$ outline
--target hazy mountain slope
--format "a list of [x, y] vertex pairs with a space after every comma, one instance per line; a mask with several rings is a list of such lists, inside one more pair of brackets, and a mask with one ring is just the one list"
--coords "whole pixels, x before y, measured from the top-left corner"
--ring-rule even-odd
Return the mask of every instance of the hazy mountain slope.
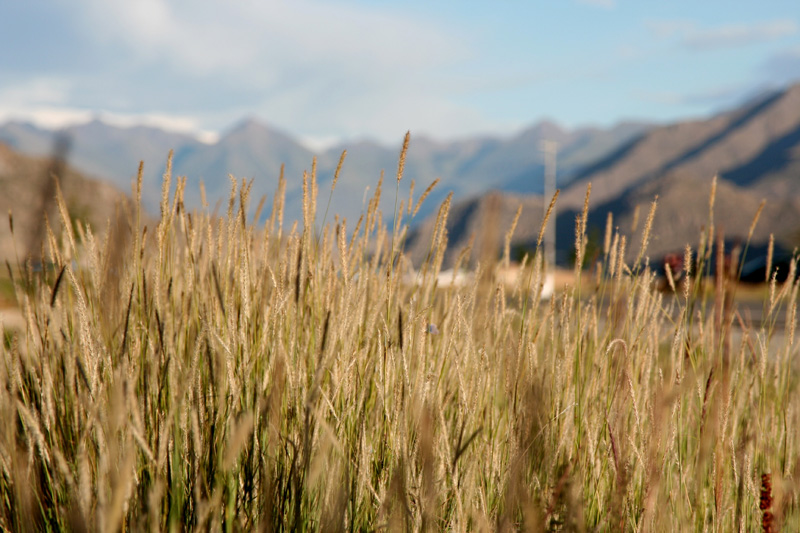
[[[204, 144], [191, 137], [143, 127], [119, 128], [96, 121], [66, 130], [71, 140], [70, 161], [80, 168], [105, 177], [127, 191], [141, 159], [145, 161], [145, 204], [152, 212], [157, 210], [161, 179], [169, 149], [175, 149], [174, 174], [188, 176], [187, 199], [190, 206], [199, 206], [198, 182], [203, 179], [212, 204], [227, 197], [229, 185], [228, 175], [254, 180], [252, 195], [255, 203], [264, 194], [271, 196], [275, 191], [281, 164], [285, 164], [287, 183], [286, 218], [300, 217], [303, 170], [310, 170], [313, 154], [289, 135], [254, 120], [245, 120], [227, 132], [214, 144]], [[445, 142], [412, 135], [403, 184], [406, 190], [412, 178], [421, 190], [438, 177], [443, 181], [420, 210], [420, 217], [434, 211], [439, 202], [452, 190], [457, 198], [475, 194], [494, 188], [528, 193], [542, 191], [543, 161], [541, 141], [545, 139], [558, 141], [561, 183], [566, 184], [575, 170], [597, 156], [647, 129], [647, 124], [627, 124], [607, 130], [588, 128], [570, 131], [546, 120], [510, 137], [477, 137]], [[384, 146], [368, 141], [342, 145], [319, 154], [317, 173], [320, 189], [319, 205], [325, 206], [332, 176], [342, 150], [347, 148], [348, 156], [330, 210], [354, 220], [362, 210], [366, 188], [374, 192], [382, 170], [386, 171], [386, 190], [381, 210], [389, 217], [395, 203], [389, 181], [394, 180], [402, 139], [400, 131], [395, 146]], [[23, 152], [47, 155], [55, 140], [53, 132], [18, 123], [0, 125], [0, 139]]]
[[[313, 156], [310, 152], [281, 131], [266, 126], [254, 120], [245, 120], [226, 132], [214, 145], [202, 145], [178, 155], [174, 162], [174, 172], [188, 177], [187, 201], [190, 205], [199, 206], [199, 181], [203, 181], [211, 203], [221, 199], [227, 199], [230, 188], [229, 174], [238, 179], [254, 180], [251, 196], [255, 204], [264, 195], [272, 196], [277, 188], [281, 166], [285, 164], [285, 176], [287, 180], [287, 197], [294, 197], [302, 187], [302, 173], [304, 169], [310, 170]], [[288, 210], [287, 215], [297, 216], [301, 211], [293, 204]]]
[[94, 121], [87, 124], [66, 129], [65, 134], [69, 135], [71, 146], [69, 157], [70, 163], [76, 167], [95, 176], [105, 177], [122, 190], [129, 191], [133, 180], [137, 173], [140, 161], [144, 161], [143, 187], [143, 198], [146, 206], [154, 212], [159, 200], [161, 182], [169, 151], [173, 150], [178, 154], [204, 145], [189, 135], [166, 132], [157, 128], [139, 126], [127, 128], [119, 128], [111, 127], [99, 121]]
[[[569, 186], [578, 176], [583, 168], [622, 146], [627, 144], [652, 128], [649, 124], [638, 122], [628, 122], [619, 124], [609, 129], [591, 128], [582, 128], [562, 135], [560, 142], [557, 136], [550, 133], [539, 135], [537, 139], [525, 142], [526, 146], [540, 146], [543, 140], [554, 140], [558, 143], [557, 160], [557, 185], [562, 188]], [[516, 175], [497, 184], [497, 188], [510, 192], [535, 193], [540, 195], [543, 191], [544, 169], [544, 159], [541, 149], [533, 152], [534, 157]], [[497, 165], [502, 167], [502, 161], [497, 161]]]
[[[633, 259], [639, 253], [644, 225], [652, 202], [658, 196], [658, 202], [646, 255], [657, 259], [670, 252], [680, 253], [688, 244], [697, 249], [701, 233], [708, 225], [711, 178], [701, 178], [682, 172], [673, 172], [657, 180], [651, 181], [610, 201], [591, 204], [589, 219], [590, 233], [598, 242], [602, 242], [607, 213], [613, 213], [615, 226], [628, 237], [628, 260]], [[755, 228], [752, 243], [765, 243], [772, 232], [779, 243], [790, 249], [797, 243], [800, 236], [800, 193], [782, 198], [765, 198], [724, 179], [718, 179], [714, 207], [714, 223], [716, 231], [723, 233], [727, 241], [745, 240], [754, 217], [762, 200], [766, 200], [766, 205]], [[558, 238], [561, 242], [562, 259], [565, 249], [571, 249], [574, 238], [574, 223], [577, 210], [563, 210], [558, 217]]]
[[[506, 138], [482, 137], [446, 142], [413, 136], [405, 173], [411, 178], [441, 177], [445, 187], [454, 191], [456, 196], [494, 189], [530, 193], [542, 191], [543, 168], [542, 141], [555, 141], [558, 145], [559, 180], [561, 184], [567, 184], [577, 169], [651, 127], [645, 123], [625, 123], [606, 130], [595, 128], [586, 128], [569, 131], [550, 121], [543, 121], [513, 136]], [[370, 143], [363, 143], [352, 148], [345, 145], [332, 150], [331, 159], [337, 158], [342, 149], [347, 148], [349, 165], [355, 165], [356, 174], [367, 176], [378, 174], [382, 167], [391, 173], [396, 167], [399, 148], [389, 149]]]
[[160, 197], [160, 183], [170, 149], [174, 149], [178, 155], [183, 151], [195, 149], [204, 145], [191, 136], [168, 132], [157, 128], [141, 126], [123, 128], [108, 125], [98, 120], [86, 124], [69, 127], [60, 132], [43, 129], [28, 124], [13, 122], [0, 126], [0, 141], [22, 154], [49, 157], [58, 136], [66, 136], [69, 145], [67, 157], [71, 165], [83, 172], [106, 179], [122, 190], [130, 192], [132, 180], [136, 176], [140, 160], [145, 162], [143, 201], [154, 212]]
[[737, 184], [750, 187], [765, 195], [773, 197], [779, 197], [798, 193], [798, 180], [800, 180], [800, 124], [793, 129], [769, 144], [762, 147], [760, 152], [745, 163], [734, 168], [724, 171], [721, 175], [726, 179]]
[[768, 202], [753, 237], [754, 242], [764, 242], [773, 232], [779, 242], [790, 249], [800, 242], [800, 181], [800, 84], [784, 90], [763, 96], [738, 108], [703, 121], [692, 121], [654, 129], [586, 169], [560, 198], [557, 231], [563, 261], [574, 236], [574, 218], [582, 206], [587, 184], [592, 183], [590, 227], [603, 232], [607, 212], [613, 212], [617, 225], [629, 231], [637, 205], [641, 221], [655, 195], [659, 194], [659, 205], [653, 227], [654, 239], [648, 249], [651, 256], [657, 257], [667, 252], [680, 251], [687, 243], [696, 246], [701, 229], [707, 222], [709, 185], [714, 174], [719, 175], [716, 205], [716, 223], [730, 239], [745, 238], [753, 215], [762, 199]]
[[[542, 196], [507, 194], [497, 191], [493, 191], [487, 194], [456, 202], [452, 205], [447, 222], [448, 248], [444, 260], [444, 267], [452, 266], [462, 251], [472, 241], [472, 250], [466, 257], [466, 262], [464, 266], [473, 265], [478, 261], [490, 256], [495, 257], [501, 252], [505, 237], [510, 228], [517, 210], [521, 204], [522, 208], [521, 215], [511, 241], [511, 245], [513, 249], [534, 247], [544, 214]], [[411, 232], [406, 243], [405, 252], [414, 265], [419, 266], [424, 262], [429, 253], [435, 225], [436, 216], [432, 215]]]
[[[780, 244], [791, 250], [800, 240], [800, 88], [799, 84], [785, 90], [762, 96], [740, 107], [702, 121], [689, 121], [652, 129], [636, 136], [578, 172], [574, 181], [564, 188], [558, 202], [557, 228], [558, 258], [565, 263], [573, 246], [575, 218], [583, 205], [587, 184], [592, 183], [589, 224], [590, 238], [602, 240], [607, 213], [614, 214], [615, 226], [630, 234], [639, 209], [637, 231], [641, 231], [651, 201], [658, 194], [659, 204], [653, 226], [653, 234], [647, 254], [655, 258], [669, 252], [680, 251], [687, 243], [695, 247], [708, 218], [708, 198], [712, 176], [719, 174], [715, 223], [732, 240], [745, 238], [752, 219], [762, 199], [767, 199], [767, 204], [752, 238], [756, 243], [766, 241], [772, 232]], [[634, 233], [628, 249], [633, 256], [638, 252], [640, 234]], [[463, 236], [456, 232], [450, 235], [455, 242], [463, 240]], [[475, 221], [467, 221], [453, 227], [471, 227]], [[465, 200], [466, 204], [480, 200]]]
[[[646, 256], [656, 260], [671, 252], [682, 252], [687, 243], [696, 249], [708, 221], [711, 179], [699, 180], [690, 175], [674, 172], [658, 180], [651, 181], [610, 201], [590, 204], [588, 237], [601, 248], [608, 212], [613, 214], [613, 226], [628, 238], [627, 259], [631, 262], [640, 251], [643, 227], [652, 202], [657, 195], [658, 203]], [[444, 265], [450, 266], [471, 238], [475, 239], [470, 259], [473, 263], [478, 258], [487, 256], [500, 257], [504, 240], [518, 206], [523, 205], [522, 215], [512, 240], [512, 249], [534, 249], [543, 214], [542, 196], [509, 194], [493, 192], [453, 203], [447, 225], [449, 246]], [[717, 187], [714, 212], [714, 223], [717, 232], [723, 232], [727, 242], [744, 240], [762, 199], [750, 190], [720, 179]], [[800, 241], [800, 194], [783, 198], [769, 198], [753, 234], [752, 243], [765, 243], [773, 232], [778, 243], [789, 250]], [[405, 252], [415, 265], [420, 265], [428, 254], [436, 218], [432, 215], [410, 233]], [[576, 209], [562, 209], [557, 216], [557, 241], [559, 263], [568, 264], [574, 241]]]
[[[41, 241], [37, 237], [45, 228], [41, 225], [46, 212], [53, 227], [58, 231], [60, 218], [54, 202], [55, 194], [51, 179], [52, 173], [58, 169], [49, 158], [23, 156], [0, 142], [0, 212], [4, 215], [0, 227], [0, 261], [6, 260], [15, 265], [18, 256], [22, 260], [30, 251], [38, 256]], [[115, 214], [118, 205], [127, 199], [123, 193], [109, 183], [88, 178], [69, 167], [60, 172], [61, 177], [60, 184], [71, 220], [89, 223], [98, 232], [102, 231]], [[12, 236], [7, 216], [8, 212], [12, 214], [14, 226], [14, 239]]]
[[[782, 91], [773, 93], [750, 102], [739, 108], [703, 121], [684, 122], [651, 130], [615, 153], [581, 171], [576, 180], [562, 198], [562, 206], [577, 207], [582, 203], [586, 184], [592, 182], [595, 201], [604, 202], [622, 194], [627, 190], [676, 171], [699, 178], [708, 178], [718, 173], [724, 177], [732, 175], [737, 183], [751, 185], [768, 176], [760, 170], [773, 164], [773, 173], [781, 169], [775, 167], [774, 149], [789, 154], [797, 145], [800, 122], [800, 84]], [[761, 164], [750, 165], [761, 156]]]
[[31, 124], [17, 121], [10, 121], [0, 125], [0, 141], [12, 149], [28, 155], [39, 156], [43, 156], [47, 155], [51, 152], [54, 142], [55, 135], [53, 131], [42, 129]]

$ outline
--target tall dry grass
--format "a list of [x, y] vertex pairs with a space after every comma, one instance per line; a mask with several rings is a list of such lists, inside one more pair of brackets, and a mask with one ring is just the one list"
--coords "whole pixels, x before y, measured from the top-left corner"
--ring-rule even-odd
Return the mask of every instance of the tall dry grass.
[[[249, 183], [233, 181], [226, 215], [218, 218], [183, 208], [184, 179], [173, 188], [168, 166], [157, 227], [144, 227], [140, 203], [102, 238], [83, 227], [76, 236], [67, 220], [47, 238], [51, 270], [9, 269], [28, 328], [12, 334], [0, 350], [0, 524], [1, 530], [315, 530], [754, 531], [764, 527], [800, 530], [796, 321], [797, 283], [772, 284], [761, 323], [753, 326], [735, 310], [735, 285], [724, 275], [709, 285], [706, 267], [723, 256], [714, 252], [713, 199], [701, 249], [685, 253], [692, 270], [666, 295], [653, 290], [654, 275], [644, 262], [625, 264], [627, 239], [609, 227], [599, 274], [559, 294], [547, 303], [538, 299], [544, 271], [540, 254], [528, 259], [518, 285], [508, 289], [493, 276], [495, 264], [486, 261], [473, 286], [445, 290], [434, 286], [447, 241], [445, 225], [450, 199], [443, 204], [419, 286], [402, 283], [403, 204], [395, 208], [394, 228], [386, 228], [378, 208], [381, 185], [359, 222], [337, 220], [316, 231], [316, 166], [304, 178], [304, 222], [283, 226], [282, 181], [264, 228], [248, 220]], [[586, 213], [578, 218], [576, 242], [579, 258], [585, 239]], [[646, 258], [646, 236], [637, 257]], [[141, 198], [141, 176], [134, 193]]]

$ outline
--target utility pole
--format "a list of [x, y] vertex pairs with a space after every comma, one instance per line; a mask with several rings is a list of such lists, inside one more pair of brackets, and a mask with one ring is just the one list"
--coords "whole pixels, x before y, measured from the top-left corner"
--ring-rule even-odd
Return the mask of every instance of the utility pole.
[[[550, 200], [555, 193], [556, 187], [556, 159], [558, 146], [556, 141], [548, 140], [544, 140], [541, 144], [541, 148], [544, 153], [544, 163], [545, 173], [544, 177], [543, 216], [546, 215]], [[548, 268], [554, 268], [556, 260], [556, 207], [554, 206], [544, 233], [544, 257]]]

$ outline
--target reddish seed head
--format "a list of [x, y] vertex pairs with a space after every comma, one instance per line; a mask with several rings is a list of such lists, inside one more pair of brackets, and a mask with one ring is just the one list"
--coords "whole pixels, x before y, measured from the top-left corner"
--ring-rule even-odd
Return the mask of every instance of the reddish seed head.
[[769, 509], [772, 507], [771, 482], [771, 474], [766, 473], [761, 476], [762, 485], [761, 483], [760, 503], [759, 506], [763, 512], [762, 517], [762, 531], [765, 533], [770, 533], [774, 531], [773, 526], [773, 515]]

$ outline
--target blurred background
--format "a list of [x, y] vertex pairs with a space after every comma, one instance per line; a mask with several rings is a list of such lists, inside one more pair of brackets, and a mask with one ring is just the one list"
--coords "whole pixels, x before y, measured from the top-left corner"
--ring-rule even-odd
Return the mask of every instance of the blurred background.
[[[354, 225], [385, 169], [384, 217], [393, 219], [395, 170], [403, 135], [411, 130], [411, 147], [399, 198], [407, 200], [412, 179], [416, 198], [436, 177], [442, 180], [413, 222], [407, 249], [414, 260], [427, 249], [426, 220], [450, 191], [455, 193], [449, 235], [454, 251], [474, 234], [489, 244], [495, 237], [479, 234], [489, 220], [504, 233], [519, 204], [525, 207], [513, 244], [519, 256], [531, 247], [542, 217], [546, 172], [553, 173], [562, 192], [558, 213], [558, 263], [569, 263], [575, 211], [582, 206], [586, 183], [593, 182], [590, 240], [601, 241], [608, 211], [624, 232], [640, 232], [639, 213], [658, 194], [661, 200], [650, 252], [656, 258], [695, 243], [706, 218], [711, 179], [718, 173], [718, 220], [732, 240], [743, 237], [762, 198], [768, 202], [754, 240], [764, 244], [771, 233], [788, 250], [800, 242], [800, 87], [800, 11], [795, 1], [634, 2], [630, 0], [566, 0], [558, 2], [280, 1], [145, 0], [134, 2], [100, 0], [0, 2], [0, 210], [13, 209], [19, 234], [28, 235], [27, 249], [36, 249], [40, 214], [50, 209], [48, 179], [58, 173], [74, 220], [102, 225], [112, 216], [115, 194], [128, 194], [140, 160], [144, 160], [145, 206], [155, 215], [168, 150], [175, 149], [174, 172], [188, 177], [187, 202], [192, 209], [200, 206], [199, 181], [205, 183], [212, 209], [229, 191], [228, 174], [253, 180], [253, 206], [265, 195], [270, 206], [282, 163], [287, 177], [287, 219], [299, 218], [302, 176], [317, 155], [321, 207], [327, 202], [333, 171], [344, 148], [349, 153], [330, 208]], [[9, 230], [3, 223], [0, 246], [3, 259], [26, 253], [12, 247]]]

